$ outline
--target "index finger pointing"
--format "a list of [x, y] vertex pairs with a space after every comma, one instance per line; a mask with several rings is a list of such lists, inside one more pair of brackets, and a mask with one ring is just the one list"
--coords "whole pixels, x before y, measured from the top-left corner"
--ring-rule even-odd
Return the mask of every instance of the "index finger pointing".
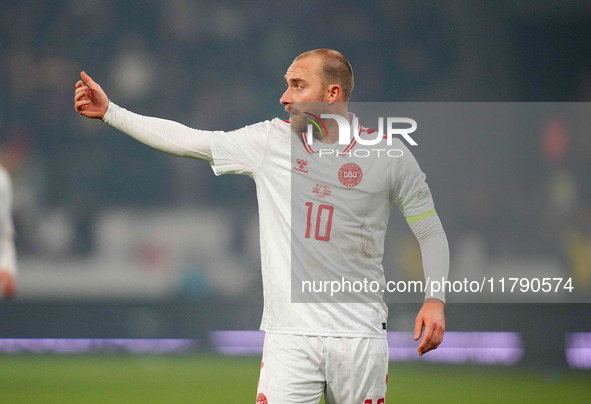
[[88, 84], [96, 84], [89, 75], [84, 72], [86, 71], [82, 71], [80, 74], [81, 78]]

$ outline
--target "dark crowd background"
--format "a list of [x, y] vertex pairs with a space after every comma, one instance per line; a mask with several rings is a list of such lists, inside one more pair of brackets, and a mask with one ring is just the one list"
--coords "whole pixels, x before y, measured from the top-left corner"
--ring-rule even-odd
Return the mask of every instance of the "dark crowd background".
[[[356, 79], [352, 102], [591, 102], [591, 3], [584, 1], [377, 1], [373, 2], [193, 1], [114, 1], [104, 0], [0, 1], [0, 162], [9, 169], [14, 181], [22, 309], [31, 311], [35, 302], [51, 302], [61, 308], [79, 300], [126, 301], [120, 296], [113, 298], [108, 287], [82, 297], [69, 282], [94, 261], [100, 266], [132, 260], [166, 274], [168, 270], [166, 255], [156, 243], [134, 244], [132, 234], [121, 242], [131, 251], [118, 253], [115, 246], [105, 247], [105, 235], [120, 215], [146, 223], [145, 232], [158, 231], [153, 212], [198, 212], [225, 217], [225, 229], [217, 240], [234, 259], [227, 265], [245, 269], [234, 287], [219, 286], [237, 274], [211, 264], [178, 264], [174, 277], [162, 275], [161, 284], [175, 283], [151, 296], [149, 287], [133, 296], [142, 301], [190, 302], [187, 310], [195, 315], [197, 303], [206, 296], [217, 301], [219, 307], [232, 307], [233, 299], [246, 299], [249, 313], [230, 316], [237, 321], [221, 324], [208, 320], [193, 326], [156, 327], [155, 334], [190, 334], [200, 327], [257, 328], [261, 296], [254, 183], [250, 179], [227, 176], [216, 178], [205, 163], [177, 158], [152, 150], [101, 123], [78, 117], [73, 108], [74, 85], [82, 69], [92, 76], [116, 103], [135, 112], [174, 120], [195, 128], [229, 130], [274, 117], [287, 117], [278, 101], [284, 89], [283, 74], [295, 56], [307, 50], [326, 47], [339, 50], [351, 61]], [[416, 154], [430, 184], [451, 245], [452, 271], [507, 260], [533, 266], [550, 262], [584, 286], [591, 284], [591, 137], [559, 120], [550, 120], [537, 129], [485, 138], [477, 136], [454, 145], [452, 135], [445, 146], [456, 154], [441, 157], [425, 138]], [[418, 259], [406, 256], [395, 246], [412, 246], [412, 235], [407, 228], [396, 229], [384, 263], [412, 272]], [[19, 319], [7, 334], [49, 335], [59, 333], [48, 324], [34, 326]], [[214, 231], [215, 219], [205, 224], [187, 221], [197, 237], [205, 238]], [[488, 327], [473, 311], [458, 320], [463, 327]], [[498, 320], [498, 328], [512, 328], [502, 321], [503, 305], [481, 308]], [[89, 321], [73, 335], [94, 335]], [[113, 334], [143, 332], [114, 327]], [[183, 251], [186, 261], [201, 259]], [[556, 322], [573, 314], [558, 313]], [[585, 304], [574, 309], [588, 313]]]

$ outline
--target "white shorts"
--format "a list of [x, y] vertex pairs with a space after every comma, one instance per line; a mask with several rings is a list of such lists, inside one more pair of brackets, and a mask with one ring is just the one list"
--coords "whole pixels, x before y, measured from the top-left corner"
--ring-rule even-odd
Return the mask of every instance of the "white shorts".
[[326, 337], [267, 333], [265, 337], [256, 404], [318, 404], [324, 392], [326, 404], [384, 404], [387, 386], [388, 356], [387, 339], [366, 338]]

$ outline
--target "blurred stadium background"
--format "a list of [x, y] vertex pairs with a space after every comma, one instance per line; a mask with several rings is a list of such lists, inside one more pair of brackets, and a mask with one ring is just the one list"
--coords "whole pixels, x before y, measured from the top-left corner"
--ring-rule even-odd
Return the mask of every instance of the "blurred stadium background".
[[[591, 102], [591, 3], [583, 0], [466, 1], [287, 2], [90, 0], [0, 1], [0, 8], [0, 160], [13, 175], [19, 266], [19, 294], [15, 301], [0, 305], [0, 401], [22, 402], [198, 402], [216, 398], [222, 402], [254, 401], [261, 337], [257, 332], [262, 308], [255, 189], [250, 178], [214, 176], [206, 163], [172, 157], [152, 150], [101, 123], [80, 118], [73, 110], [73, 89], [80, 70], [86, 70], [119, 105], [139, 113], [172, 119], [196, 128], [229, 130], [286, 113], [278, 101], [283, 91], [283, 74], [295, 55], [321, 46], [339, 50], [351, 60], [357, 79], [352, 101], [367, 102], [402, 101], [470, 101]], [[572, 277], [583, 288], [591, 288], [591, 137], [555, 120], [518, 136], [478, 137], [462, 144], [424, 139], [416, 156], [427, 176], [451, 245], [452, 274], [530, 268], [533, 277], [541, 267]], [[390, 307], [391, 378], [388, 400], [459, 402], [571, 402], [591, 395], [591, 311], [588, 304], [457, 304], [446, 307], [449, 335], [439, 350], [418, 360], [409, 339], [419, 305], [394, 303]], [[391, 218], [384, 265], [391, 273], [417, 270], [417, 247], [404, 221]], [[450, 154], [442, 157], [438, 149], [443, 143]]]

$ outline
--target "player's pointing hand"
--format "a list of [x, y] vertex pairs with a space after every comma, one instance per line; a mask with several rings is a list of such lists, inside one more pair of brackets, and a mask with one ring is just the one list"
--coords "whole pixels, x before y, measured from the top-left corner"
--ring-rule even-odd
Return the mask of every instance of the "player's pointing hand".
[[100, 85], [93, 81], [92, 78], [83, 71], [79, 75], [83, 78], [76, 83], [75, 96], [75, 110], [84, 117], [102, 119], [103, 118], [108, 108], [109, 100], [106, 94], [102, 89]]

